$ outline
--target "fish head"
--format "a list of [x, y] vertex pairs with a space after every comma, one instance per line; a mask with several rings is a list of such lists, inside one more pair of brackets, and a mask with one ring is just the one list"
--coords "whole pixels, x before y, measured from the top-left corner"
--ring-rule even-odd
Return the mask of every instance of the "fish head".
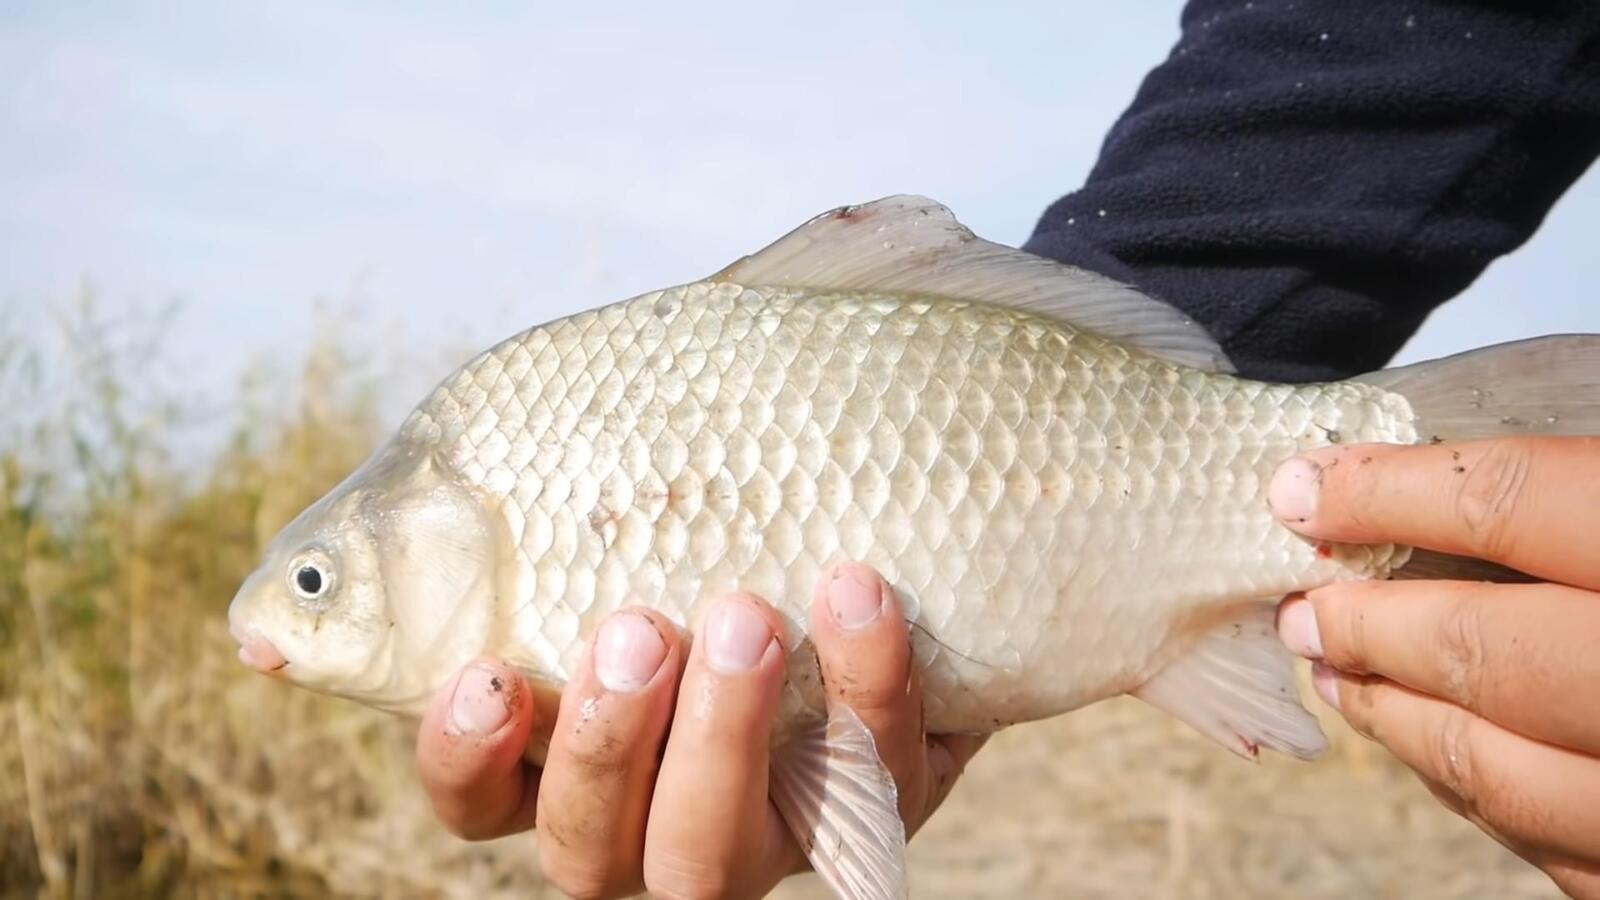
[[265, 549], [261, 563], [241, 586], [229, 607], [229, 624], [243, 663], [297, 685], [393, 711], [420, 715], [431, 695], [486, 646], [494, 613], [494, 540], [485, 506], [472, 491], [456, 481], [426, 453], [392, 444], [283, 528]]

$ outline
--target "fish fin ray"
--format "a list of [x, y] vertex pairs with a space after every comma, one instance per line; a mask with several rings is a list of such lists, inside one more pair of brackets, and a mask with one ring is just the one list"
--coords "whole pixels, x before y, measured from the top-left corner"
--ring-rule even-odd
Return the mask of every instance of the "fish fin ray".
[[1552, 435], [1600, 435], [1600, 405], [1593, 400], [1600, 389], [1600, 334], [1570, 334], [1545, 336], [1499, 344], [1417, 364], [1368, 373], [1351, 379], [1399, 394], [1412, 406], [1422, 440], [1467, 440], [1529, 434]]
[[899, 900], [908, 896], [905, 856], [906, 834], [899, 812], [896, 783], [878, 755], [872, 735], [853, 711], [841, 704], [831, 704], [829, 718], [783, 745], [773, 755], [770, 780], [770, 797], [809, 858], [815, 871], [839, 897], [849, 900]]
[[1205, 371], [1233, 372], [1232, 366], [1218, 344], [1204, 328], [1173, 307], [1101, 275], [978, 238], [945, 207], [925, 197], [898, 195], [857, 206], [844, 206], [818, 216], [756, 253], [742, 258], [709, 279], [750, 286], [772, 286], [930, 295], [1001, 305], [1051, 318], [1152, 355]]
[[1316, 718], [1301, 703], [1290, 654], [1276, 637], [1275, 605], [1265, 602], [1247, 604], [1240, 614], [1208, 630], [1187, 653], [1175, 660], [1131, 694], [1177, 718], [1241, 756], [1253, 760], [1261, 746], [1304, 759], [1313, 759], [1327, 749], [1327, 740]]

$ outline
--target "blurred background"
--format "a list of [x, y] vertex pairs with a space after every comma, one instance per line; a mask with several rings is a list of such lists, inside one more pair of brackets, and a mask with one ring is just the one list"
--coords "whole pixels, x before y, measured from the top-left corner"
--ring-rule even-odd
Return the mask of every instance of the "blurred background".
[[[534, 323], [710, 273], [826, 208], [903, 191], [936, 197], [984, 237], [1019, 245], [1049, 202], [1080, 185], [1110, 124], [1177, 40], [1180, 3], [878, 4], [667, 4], [588, 12], [573, 4], [280, 4], [128, 3], [105, 7], [11, 0], [0, 13], [0, 739], [0, 893], [9, 896], [543, 896], [528, 839], [467, 846], [432, 824], [411, 773], [406, 725], [247, 675], [236, 661], [220, 617], [262, 540], [362, 458], [433, 382], [480, 348]], [[1000, 736], [912, 849], [917, 895], [1548, 897], [1545, 881], [1440, 808], [1397, 766], [1329, 721], [1337, 750], [1314, 767], [1275, 760], [1248, 767], [1137, 703], [1116, 702]], [[1408, 362], [1514, 337], [1600, 327], [1589, 294], [1600, 270], [1592, 245], [1600, 187], [1586, 179], [1560, 203], [1537, 238], [1432, 318], [1401, 355]], [[817, 888], [802, 879], [784, 891], [809, 897]]]

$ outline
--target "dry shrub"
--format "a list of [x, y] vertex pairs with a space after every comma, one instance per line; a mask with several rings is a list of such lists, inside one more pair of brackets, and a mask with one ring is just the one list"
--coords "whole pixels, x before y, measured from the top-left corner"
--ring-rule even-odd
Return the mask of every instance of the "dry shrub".
[[[120, 340], [88, 306], [65, 331], [79, 346], [62, 384], [42, 388], [38, 360], [22, 345], [0, 341], [0, 388], [52, 399], [0, 446], [0, 882], [6, 895], [66, 897], [263, 896], [535, 897], [555, 894], [537, 878], [531, 841], [521, 837], [478, 846], [454, 840], [433, 823], [411, 771], [411, 726], [386, 716], [255, 676], [238, 664], [223, 621], [226, 605], [266, 538], [362, 459], [378, 436], [371, 373], [326, 341], [311, 351], [294, 385], [264, 369], [241, 389], [232, 412], [231, 440], [221, 454], [198, 465], [168, 444], [187, 427], [173, 404], [145, 395], [150, 349]], [[1002, 734], [978, 758], [946, 807], [912, 845], [913, 885], [918, 896], [1241, 897], [1504, 897], [1553, 895], [1544, 878], [1438, 807], [1402, 768], [1328, 719], [1336, 750], [1315, 766], [1274, 759], [1248, 766], [1135, 701], [1124, 700]], [[785, 896], [822, 896], [814, 880], [785, 884]]]
[[[238, 664], [225, 625], [226, 604], [272, 533], [362, 460], [378, 437], [369, 383], [333, 342], [312, 349], [296, 386], [262, 369], [242, 390], [229, 443], [197, 473], [160, 443], [163, 432], [185, 433], [171, 405], [131, 393], [153, 366], [149, 343], [105, 347], [105, 325], [88, 306], [64, 331], [71, 390], [54, 393], [24, 435], [28, 445], [7, 447], [0, 458], [0, 625], [7, 639], [0, 665], [7, 699], [0, 711], [0, 882], [10, 891], [58, 896], [303, 896], [324, 894], [483, 895], [465, 880], [459, 889], [438, 889], [472, 866], [498, 877], [490, 851], [450, 840], [427, 817], [410, 775], [407, 726], [386, 716], [254, 676]], [[32, 362], [8, 367], [12, 383], [39, 393], [38, 367]]]

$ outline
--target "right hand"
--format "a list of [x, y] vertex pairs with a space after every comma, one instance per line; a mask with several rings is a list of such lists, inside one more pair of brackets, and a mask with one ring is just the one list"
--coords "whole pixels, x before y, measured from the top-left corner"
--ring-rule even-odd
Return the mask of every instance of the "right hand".
[[1271, 483], [1272, 507], [1288, 526], [1311, 538], [1340, 542], [1412, 545], [1499, 562], [1549, 581], [1532, 584], [1492, 584], [1461, 580], [1344, 582], [1287, 601], [1279, 611], [1279, 632], [1292, 651], [1313, 660], [1316, 691], [1360, 733], [1382, 744], [1419, 775], [1441, 802], [1538, 867], [1573, 897], [1600, 898], [1600, 659], [1600, 559], [1592, 550], [1600, 521], [1600, 440], [1585, 438], [1520, 438], [1419, 446], [1352, 446], [1323, 449], [1284, 465]]
[[[746, 594], [720, 598], [687, 654], [673, 625], [655, 611], [633, 608], [616, 613], [598, 629], [562, 696], [543, 770], [522, 760], [537, 715], [522, 677], [495, 660], [476, 660], [438, 694], [422, 724], [417, 746], [418, 772], [439, 818], [456, 835], [485, 840], [536, 827], [542, 870], [558, 888], [577, 897], [620, 897], [646, 890], [661, 897], [759, 896], [808, 863], [767, 796], [768, 738], [785, 677], [780, 619], [764, 601]], [[872, 731], [877, 748], [896, 781], [908, 836], [938, 807], [983, 739], [965, 736], [925, 737], [905, 620], [894, 592], [874, 571], [860, 565], [843, 565], [822, 576], [811, 612], [810, 626], [831, 703], [846, 703]]]

